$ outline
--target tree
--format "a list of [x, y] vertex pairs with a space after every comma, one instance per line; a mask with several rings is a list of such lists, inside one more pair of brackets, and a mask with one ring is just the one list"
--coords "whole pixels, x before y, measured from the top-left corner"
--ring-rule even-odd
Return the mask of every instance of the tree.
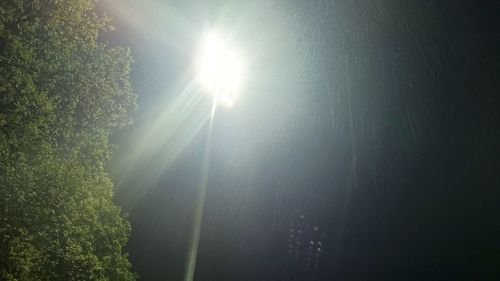
[[129, 81], [129, 76], [132, 60], [129, 50], [98, 41], [99, 35], [111, 28], [109, 20], [105, 15], [98, 15], [93, 0], [31, 0], [5, 0], [0, 5], [0, 259], [0, 280], [133, 280], [137, 277], [131, 271], [127, 255], [122, 251], [130, 232], [130, 226], [121, 214], [119, 207], [112, 203], [113, 185], [104, 169], [111, 156], [112, 148], [108, 138], [113, 131], [131, 124], [131, 113], [135, 108], [135, 97]]

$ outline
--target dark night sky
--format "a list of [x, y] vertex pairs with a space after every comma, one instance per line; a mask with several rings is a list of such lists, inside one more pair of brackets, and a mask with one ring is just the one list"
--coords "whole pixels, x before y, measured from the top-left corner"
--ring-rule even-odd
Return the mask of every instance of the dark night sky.
[[[265, 1], [191, 1], [150, 1], [141, 4], [101, 2], [115, 20], [117, 28], [110, 40], [131, 47], [136, 61], [132, 78], [139, 97], [139, 109], [136, 126], [118, 137], [125, 145], [118, 159], [131, 151], [132, 136], [148, 130], [160, 104], [170, 104], [186, 79], [199, 32], [207, 24], [222, 25], [233, 34], [252, 61], [249, 82], [240, 103], [232, 111], [220, 110], [215, 119], [212, 160], [196, 280], [286, 280], [287, 244], [289, 221], [295, 211], [305, 213], [320, 225], [325, 235], [318, 280], [498, 280], [500, 276], [500, 102], [500, 10], [496, 1], [471, 1], [467, 4], [449, 1]], [[145, 280], [182, 280], [186, 247], [206, 131], [204, 127], [185, 145], [177, 159], [165, 167], [150, 187], [145, 187], [141, 178], [156, 162], [146, 160], [131, 162], [133, 173], [114, 172], [119, 182], [117, 199], [130, 214], [133, 232], [128, 247], [134, 269]], [[160, 149], [167, 151], [173, 147], [166, 142]]]

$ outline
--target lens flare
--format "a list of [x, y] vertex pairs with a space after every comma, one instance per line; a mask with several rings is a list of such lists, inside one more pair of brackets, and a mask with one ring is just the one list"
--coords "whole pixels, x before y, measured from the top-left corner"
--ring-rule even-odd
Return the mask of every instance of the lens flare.
[[205, 37], [202, 43], [198, 57], [198, 79], [203, 88], [210, 94], [217, 96], [220, 103], [225, 106], [230, 107], [234, 106], [241, 82], [242, 70], [242, 64], [236, 52], [228, 46], [214, 33], [210, 32]]

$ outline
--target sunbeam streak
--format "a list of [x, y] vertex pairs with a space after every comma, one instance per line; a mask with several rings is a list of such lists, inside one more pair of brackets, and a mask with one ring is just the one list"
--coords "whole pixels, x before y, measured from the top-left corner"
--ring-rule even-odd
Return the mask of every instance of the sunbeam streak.
[[115, 159], [111, 168], [113, 176], [117, 179], [118, 187], [131, 186], [135, 188], [121, 189], [118, 194], [124, 202], [125, 209], [131, 208], [145, 194], [156, 185], [160, 176], [176, 159], [209, 119], [210, 109], [207, 105], [205, 95], [201, 95], [194, 82], [189, 82], [173, 101], [160, 102], [143, 117], [141, 121], [142, 126], [138, 127], [132, 136], [128, 138], [128, 142], [124, 147], [134, 147], [126, 153], [121, 153], [119, 158]]

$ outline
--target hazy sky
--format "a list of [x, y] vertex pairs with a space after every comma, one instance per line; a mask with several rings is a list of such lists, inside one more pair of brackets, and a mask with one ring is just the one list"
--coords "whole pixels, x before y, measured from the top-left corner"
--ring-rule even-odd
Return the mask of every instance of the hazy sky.
[[295, 211], [307, 213], [322, 226], [325, 244], [317, 280], [402, 280], [484, 278], [499, 275], [500, 249], [498, 212], [500, 141], [498, 98], [500, 79], [499, 9], [491, 2], [462, 4], [433, 1], [208, 1], [101, 1], [100, 6], [114, 18], [117, 30], [108, 35], [112, 42], [130, 46], [135, 59], [132, 81], [139, 96], [140, 107], [134, 128], [115, 137], [123, 145], [111, 170], [119, 189], [117, 199], [131, 215], [133, 233], [128, 248], [134, 268], [145, 280], [181, 280], [195, 192], [200, 171], [207, 116], [210, 102], [194, 79], [193, 59], [205, 30], [213, 29], [238, 46], [248, 66], [243, 89], [237, 105], [231, 110], [221, 109], [216, 113], [210, 175], [196, 280], [283, 280], [291, 269], [286, 251], [290, 219]]

